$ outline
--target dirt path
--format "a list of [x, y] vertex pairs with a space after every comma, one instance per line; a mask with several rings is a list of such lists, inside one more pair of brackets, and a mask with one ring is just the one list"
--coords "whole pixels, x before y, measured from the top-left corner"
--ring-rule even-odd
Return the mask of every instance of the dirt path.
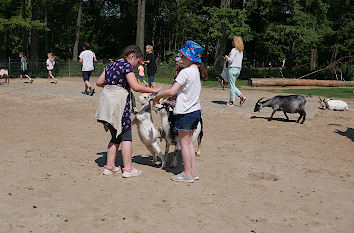
[[[11, 85], [0, 85], [1, 132], [0, 145], [0, 181], [1, 185], [0, 200], [0, 232], [259, 232], [352, 232], [354, 228], [354, 121], [354, 100], [346, 100], [351, 111], [344, 112], [318, 111], [317, 98], [310, 98], [306, 106], [308, 118], [303, 125], [284, 121], [283, 113], [275, 113], [276, 120], [269, 122], [270, 109], [262, 109], [260, 113], [253, 113], [254, 103], [261, 97], [273, 97], [274, 93], [246, 90], [247, 101], [244, 106], [229, 107], [219, 104], [227, 100], [228, 92], [217, 88], [204, 88], [201, 97], [205, 127], [201, 157], [196, 159], [201, 179], [193, 184], [181, 184], [170, 181], [170, 176], [184, 169], [180, 161], [177, 168], [164, 170], [151, 164], [151, 156], [139, 140], [135, 126], [133, 130], [133, 151], [135, 166], [143, 170], [143, 177], [124, 180], [120, 176], [108, 177], [100, 175], [105, 161], [106, 147], [109, 137], [94, 118], [100, 91], [92, 97], [81, 95], [83, 85], [79, 78], [59, 79], [58, 85], [46, 84], [44, 80], [35, 80], [33, 84], [17, 84], [16, 80], [11, 80]], [[297, 120], [298, 114], [289, 115], [291, 120]], [[159, 126], [159, 121], [154, 114], [155, 123]]]

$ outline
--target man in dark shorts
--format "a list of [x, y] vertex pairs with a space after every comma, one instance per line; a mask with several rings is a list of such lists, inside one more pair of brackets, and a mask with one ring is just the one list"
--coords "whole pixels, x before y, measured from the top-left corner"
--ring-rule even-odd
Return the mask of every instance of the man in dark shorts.
[[91, 86], [89, 82], [89, 79], [94, 69], [94, 62], [97, 62], [97, 60], [94, 53], [90, 50], [89, 49], [89, 45], [86, 41], [83, 45], [83, 50], [80, 54], [79, 56], [80, 60], [80, 63], [82, 63], [82, 74], [83, 80], [85, 84], [85, 89], [83, 93], [91, 96], [95, 93], [95, 91]]

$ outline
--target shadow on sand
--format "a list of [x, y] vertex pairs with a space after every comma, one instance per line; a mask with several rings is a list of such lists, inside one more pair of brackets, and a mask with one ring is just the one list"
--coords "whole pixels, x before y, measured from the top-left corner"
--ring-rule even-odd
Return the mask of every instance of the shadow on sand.
[[344, 136], [352, 140], [353, 143], [354, 141], [354, 129], [352, 128], [347, 128], [347, 130], [345, 131], [341, 131], [337, 129], [334, 132], [342, 136]]
[[210, 102], [221, 105], [225, 105], [228, 103], [225, 101], [218, 100], [214, 100]]
[[[132, 159], [133, 162], [141, 165], [153, 167], [157, 168], [161, 168], [161, 161], [158, 157], [157, 160], [158, 162], [155, 164], [152, 163], [153, 158], [150, 156], [135, 155]], [[173, 152], [170, 152], [168, 156], [167, 161], [167, 165], [165, 171], [169, 173], [178, 174], [182, 172], [184, 168], [182, 162], [182, 158], [180, 153], [178, 153], [177, 158], [177, 166], [178, 167], [174, 168], [171, 167]], [[107, 159], [107, 152], [100, 152], [95, 154], [99, 156], [95, 161], [99, 167], [103, 167], [106, 165]], [[122, 157], [121, 150], [119, 150], [116, 159], [116, 166], [124, 167]]]
[[[288, 120], [285, 118], [273, 118], [272, 121], [275, 120], [275, 121], [288, 122], [295, 122], [296, 124], [296, 120]], [[265, 119], [269, 121], [270, 119], [270, 117], [264, 117], [252, 116], [249, 118], [254, 119]]]

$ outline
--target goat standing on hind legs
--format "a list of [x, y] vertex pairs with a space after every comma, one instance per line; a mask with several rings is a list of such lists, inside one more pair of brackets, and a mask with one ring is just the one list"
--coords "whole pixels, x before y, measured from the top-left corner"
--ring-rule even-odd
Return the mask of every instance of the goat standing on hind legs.
[[158, 144], [160, 143], [158, 131], [155, 128], [152, 120], [151, 109], [151, 103], [152, 99], [157, 95], [155, 94], [151, 94], [143, 93], [138, 97], [138, 101], [143, 104], [140, 110], [135, 115], [135, 119], [133, 120], [133, 124], [136, 124], [138, 128], [138, 133], [140, 138], [142, 142], [147, 148], [153, 156], [153, 164], [156, 164], [157, 161], [156, 156], [160, 157], [162, 163], [162, 167], [166, 166], [165, 165], [165, 159]]
[[[167, 156], [168, 156], [170, 145], [175, 145], [171, 167], [177, 167], [177, 158], [178, 150], [180, 150], [180, 143], [177, 130], [175, 129], [176, 124], [176, 120], [173, 114], [173, 110], [171, 106], [167, 103], [162, 101], [161, 103], [155, 105], [155, 110], [157, 114], [161, 119], [161, 126], [160, 130], [161, 138], [164, 138], [166, 143], [165, 152], [164, 156], [167, 161]], [[196, 156], [200, 156], [201, 152], [201, 143], [203, 135], [203, 125], [202, 120], [198, 123], [196, 130], [195, 129], [193, 133], [192, 140], [193, 143], [198, 141], [198, 150], [195, 152]], [[166, 165], [166, 160], [164, 164]]]
[[303, 124], [306, 118], [305, 106], [307, 98], [311, 96], [309, 96], [305, 97], [301, 95], [290, 95], [288, 96], [275, 96], [274, 98], [267, 100], [261, 102], [262, 98], [258, 100], [255, 106], [254, 111], [255, 112], [259, 111], [264, 107], [271, 107], [273, 110], [271, 116], [268, 120], [271, 121], [276, 111], [283, 111], [284, 114], [287, 120], [289, 120], [289, 118], [286, 113], [299, 113], [300, 115], [296, 122], [299, 123], [302, 118], [301, 124]]

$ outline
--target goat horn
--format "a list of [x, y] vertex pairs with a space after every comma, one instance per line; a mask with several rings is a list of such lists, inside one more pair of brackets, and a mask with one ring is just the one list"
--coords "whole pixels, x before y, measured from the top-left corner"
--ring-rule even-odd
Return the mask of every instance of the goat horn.
[[263, 99], [265, 98], [263, 97], [261, 98], [256, 102], [258, 103]]

